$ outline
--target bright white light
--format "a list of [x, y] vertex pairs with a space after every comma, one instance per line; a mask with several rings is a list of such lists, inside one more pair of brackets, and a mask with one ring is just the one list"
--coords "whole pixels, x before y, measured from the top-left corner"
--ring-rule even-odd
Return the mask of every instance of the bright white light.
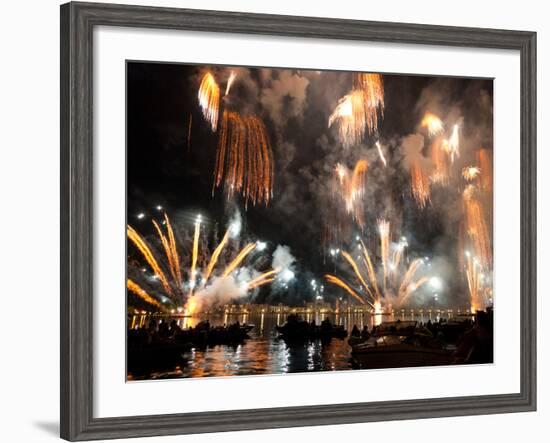
[[241, 229], [241, 222], [239, 221], [235, 221], [231, 223], [229, 229], [230, 229], [230, 233], [233, 238], [237, 237], [240, 233]]
[[332, 250], [331, 248], [330, 253], [333, 257], [336, 253], [337, 252], [333, 249]]
[[197, 223], [200, 223], [202, 219], [202, 215], [200, 214], [198, 214], [196, 220]]
[[143, 213], [139, 213], [138, 215], [137, 213], [137, 218], [139, 219], [143, 219], [145, 216], [145, 214]]
[[159, 212], [160, 211], [164, 208], [160, 205], [157, 205], [156, 208]]
[[322, 296], [318, 295], [317, 297], [316, 295], [316, 300], [322, 300], [323, 299]]
[[295, 275], [294, 272], [289, 269], [286, 269], [281, 272], [280, 276], [283, 281], [287, 282], [293, 279]]
[[470, 257], [470, 252], [469, 251], [465, 251], [465, 253], [466, 257]]
[[265, 250], [266, 246], [267, 246], [266, 242], [258, 241], [257, 240], [256, 245], [257, 250], [261, 251]]
[[442, 278], [437, 277], [433, 276], [435, 277], [431, 277], [429, 281], [430, 285], [433, 289], [439, 290], [443, 287], [443, 283], [441, 279]]

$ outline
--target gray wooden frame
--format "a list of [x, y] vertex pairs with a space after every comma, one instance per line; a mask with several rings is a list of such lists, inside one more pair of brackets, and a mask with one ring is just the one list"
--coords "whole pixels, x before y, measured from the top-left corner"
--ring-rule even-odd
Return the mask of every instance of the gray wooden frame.
[[[528, 32], [302, 17], [86, 3], [69, 3], [61, 6], [61, 326], [61, 437], [70, 441], [82, 440], [304, 426], [465, 415], [532, 411], [536, 409], [536, 33]], [[93, 114], [92, 91], [93, 28], [98, 25], [207, 31], [402, 43], [443, 45], [465, 47], [519, 50], [521, 61], [521, 210], [521, 329], [521, 393], [495, 395], [280, 408], [145, 416], [93, 418], [93, 345], [92, 341], [93, 273], [92, 122]]]

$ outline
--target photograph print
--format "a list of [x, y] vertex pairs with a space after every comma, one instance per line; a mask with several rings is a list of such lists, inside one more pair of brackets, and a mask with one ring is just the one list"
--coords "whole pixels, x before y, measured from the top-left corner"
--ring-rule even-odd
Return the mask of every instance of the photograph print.
[[356, 72], [126, 61], [127, 240], [126, 291], [127, 351], [127, 381], [210, 377], [493, 363], [493, 79], [368, 72]]

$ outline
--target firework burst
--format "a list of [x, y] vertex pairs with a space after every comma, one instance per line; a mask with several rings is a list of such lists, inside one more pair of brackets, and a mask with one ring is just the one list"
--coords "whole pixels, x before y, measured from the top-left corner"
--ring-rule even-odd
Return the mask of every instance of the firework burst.
[[384, 87], [382, 75], [374, 73], [356, 73], [353, 78], [353, 89], [362, 91], [363, 97], [366, 126], [369, 134], [377, 133], [379, 119], [383, 117], [384, 107]]
[[424, 116], [421, 122], [421, 127], [427, 129], [429, 136], [433, 137], [438, 135], [442, 133], [444, 128], [443, 123], [439, 117], [433, 113], [427, 112]]
[[348, 294], [361, 303], [371, 306], [376, 312], [380, 312], [383, 303], [387, 308], [398, 308], [404, 305], [411, 295], [428, 281], [428, 277], [418, 277], [417, 275], [424, 264], [421, 259], [415, 259], [408, 266], [402, 259], [407, 240], [403, 240], [392, 248], [391, 241], [390, 224], [385, 220], [379, 220], [378, 229], [380, 240], [380, 257], [374, 264], [370, 254], [363, 240], [359, 240], [358, 246], [362, 254], [358, 258], [362, 259], [361, 263], [357, 262], [349, 252], [344, 251], [340, 253], [351, 269], [353, 275], [359, 286], [354, 286], [346, 282], [343, 278], [330, 274], [325, 275], [327, 282], [335, 285], [345, 290]]
[[467, 181], [472, 181], [479, 177], [481, 173], [481, 169], [479, 167], [475, 166], [467, 166], [462, 169], [462, 177]]
[[272, 196], [273, 182], [273, 155], [266, 128], [262, 120], [255, 116], [242, 117], [238, 113], [225, 110], [223, 114], [214, 173], [213, 192], [223, 184], [226, 194], [230, 197], [236, 193], [241, 193], [247, 207], [249, 202], [253, 205], [259, 203], [268, 204]]
[[368, 164], [366, 160], [359, 160], [354, 167], [353, 171], [349, 171], [346, 167], [338, 163], [335, 169], [336, 178], [338, 185], [335, 193], [342, 198], [345, 204], [346, 212], [351, 215], [360, 227], [364, 228], [364, 190], [365, 178], [368, 168]]
[[431, 182], [435, 184], [446, 185], [449, 183], [449, 164], [448, 157], [444, 148], [443, 147], [443, 140], [438, 139], [432, 143], [430, 152], [431, 156], [431, 160], [434, 167], [433, 171], [430, 177]]
[[490, 303], [487, 295], [490, 291], [490, 287], [488, 287], [487, 282], [488, 280], [481, 265], [480, 265], [479, 260], [468, 251], [466, 251], [466, 269], [465, 271], [468, 288], [470, 299], [470, 308], [472, 313], [475, 313], [478, 309], [483, 309]]
[[465, 216], [465, 232], [468, 236], [469, 242], [472, 248], [473, 255], [479, 263], [484, 270], [488, 270], [492, 262], [492, 248], [489, 236], [489, 230], [485, 218], [482, 205], [479, 199], [479, 189], [470, 183], [463, 192], [463, 200]]
[[449, 155], [452, 164], [456, 158], [460, 157], [459, 144], [459, 125], [455, 124], [452, 131], [451, 136], [444, 143], [444, 148]]
[[362, 141], [366, 131], [370, 134], [378, 132], [378, 120], [383, 117], [384, 103], [384, 95], [383, 80], [380, 74], [359, 73], [354, 75], [353, 80], [353, 88], [351, 92], [340, 99], [332, 114], [329, 116], [328, 127], [338, 124], [338, 138], [344, 147], [350, 147], [358, 144]]
[[427, 204], [431, 202], [430, 177], [424, 169], [420, 159], [416, 159], [412, 164], [410, 169], [411, 183], [411, 192], [419, 208], [423, 209]]
[[344, 147], [348, 147], [359, 144], [362, 140], [364, 135], [366, 124], [366, 119], [363, 95], [362, 91], [356, 90], [341, 98], [332, 114], [329, 117], [328, 128], [337, 123], [338, 129], [338, 138]]
[[493, 168], [492, 163], [492, 157], [489, 150], [481, 148], [476, 152], [476, 158], [480, 169], [483, 173], [480, 180], [482, 189], [487, 193], [491, 193], [492, 191], [493, 180], [492, 173]]
[[[182, 262], [180, 251], [186, 251], [184, 245], [178, 242], [168, 216], [164, 214], [164, 223], [167, 232], [163, 232], [159, 224], [153, 220], [153, 225], [158, 236], [157, 239], [163, 254], [154, 254], [153, 249], [145, 239], [139, 235], [133, 227], [128, 226], [127, 232], [129, 241], [134, 245], [153, 273], [152, 278], [140, 270], [140, 276], [144, 277], [144, 282], [152, 288], [152, 292], [147, 292], [142, 285], [131, 279], [127, 283], [127, 289], [148, 303], [157, 307], [163, 306], [154, 295], [159, 293], [175, 305], [186, 304], [189, 312], [195, 292], [206, 288], [219, 278], [234, 278], [233, 275], [239, 273], [242, 264], [255, 249], [258, 243], [249, 243], [241, 249], [230, 260], [222, 260], [221, 255], [227, 247], [231, 234], [234, 229], [230, 226], [220, 242], [211, 254], [206, 247], [201, 248], [200, 236], [202, 219], [198, 216], [195, 221], [189, 260], [187, 265]], [[274, 269], [265, 272], [256, 277], [249, 278], [244, 284], [244, 290], [251, 290], [270, 283], [274, 277], [280, 270]]]
[[201, 108], [204, 117], [210, 124], [212, 131], [217, 131], [219, 109], [220, 95], [220, 89], [215, 79], [211, 73], [207, 72], [202, 78], [199, 88], [198, 95], [199, 104]]

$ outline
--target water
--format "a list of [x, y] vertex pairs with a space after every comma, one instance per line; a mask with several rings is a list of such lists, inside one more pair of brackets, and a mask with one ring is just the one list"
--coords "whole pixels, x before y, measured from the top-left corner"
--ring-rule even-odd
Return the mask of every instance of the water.
[[[284, 324], [287, 314], [259, 314], [228, 314], [216, 316], [175, 318], [181, 328], [188, 328], [207, 318], [212, 325], [230, 324], [236, 322], [253, 324], [254, 328], [249, 333], [250, 338], [243, 343], [235, 346], [219, 345], [202, 349], [196, 348], [184, 354], [184, 359], [188, 364], [142, 374], [129, 374], [129, 380], [247, 375], [276, 374], [299, 372], [344, 370], [353, 369], [351, 357], [351, 348], [347, 345], [347, 340], [333, 339], [328, 343], [323, 343], [319, 340], [290, 345], [278, 337], [275, 326]], [[425, 322], [429, 320], [437, 321], [440, 315], [445, 318], [453, 315], [445, 310], [440, 312], [400, 312], [395, 315], [348, 314], [315, 314], [303, 315], [303, 319], [310, 322], [315, 318], [317, 325], [325, 318], [329, 318], [332, 323], [342, 325], [350, 332], [355, 324], [361, 330], [365, 324], [370, 328], [383, 321], [414, 320]], [[142, 315], [131, 317], [131, 328], [148, 323], [149, 317]], [[171, 322], [169, 317], [162, 320]]]

